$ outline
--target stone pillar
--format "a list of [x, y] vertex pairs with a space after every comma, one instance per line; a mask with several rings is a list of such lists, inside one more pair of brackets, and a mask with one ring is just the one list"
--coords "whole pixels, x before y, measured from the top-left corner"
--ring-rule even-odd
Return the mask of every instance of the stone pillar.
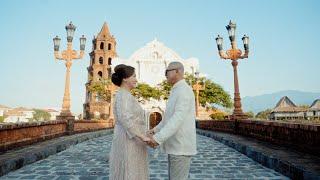
[[67, 135], [71, 135], [74, 134], [74, 126], [75, 116], [69, 115], [60, 115], [55, 117], [57, 118], [55, 119], [60, 120], [66, 120], [67, 124], [66, 129], [66, 133]]

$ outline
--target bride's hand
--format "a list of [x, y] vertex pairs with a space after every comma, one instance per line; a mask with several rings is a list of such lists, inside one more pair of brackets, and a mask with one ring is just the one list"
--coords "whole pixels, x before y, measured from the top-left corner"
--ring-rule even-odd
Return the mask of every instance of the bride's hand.
[[147, 143], [151, 141], [152, 140], [148, 137], [144, 135], [143, 135], [139, 137], [141, 139], [139, 140], [143, 140], [142, 141]]

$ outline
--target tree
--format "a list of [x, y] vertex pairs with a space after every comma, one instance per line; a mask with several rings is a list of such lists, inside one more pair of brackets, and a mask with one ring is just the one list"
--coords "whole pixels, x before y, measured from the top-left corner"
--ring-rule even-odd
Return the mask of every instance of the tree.
[[33, 118], [33, 119], [37, 121], [46, 120], [50, 120], [51, 115], [49, 115], [51, 114], [43, 110], [39, 109], [34, 109]]
[[102, 80], [94, 82], [91, 82], [90, 86], [89, 84], [88, 87], [88, 91], [95, 94], [98, 98], [108, 102], [110, 102], [111, 98], [111, 94], [110, 90], [108, 90], [107, 86], [111, 85], [111, 81], [107, 79], [102, 79]]
[[272, 110], [270, 109], [266, 109], [266, 110], [259, 112], [256, 114], [256, 118], [263, 119], [269, 119], [269, 115], [270, 115]]
[[165, 100], [167, 100], [169, 96], [170, 91], [172, 87], [172, 85], [171, 85], [165, 80], [159, 84], [158, 87], [160, 91], [161, 95], [161, 97]]
[[[229, 94], [219, 85], [210, 80], [204, 77], [200, 77], [199, 80], [200, 84], [204, 85], [204, 90], [199, 92], [199, 100], [200, 104], [204, 107], [215, 108], [214, 106], [221, 106], [227, 108], [232, 107], [232, 102]], [[168, 99], [170, 91], [172, 87], [166, 80], [162, 82], [156, 87], [151, 87], [150, 85], [143, 83], [138, 83], [137, 87], [131, 91], [133, 95], [137, 98], [140, 103], [144, 100], [149, 100], [152, 98], [157, 100], [164, 99], [164, 100]], [[89, 91], [97, 94], [97, 96], [109, 102], [111, 98], [110, 91], [105, 89], [111, 83], [110, 80], [102, 80], [100, 81], [94, 82], [89, 85], [88, 88]], [[187, 83], [192, 86], [197, 82], [194, 76], [189, 74], [185, 74], [185, 78]]]
[[138, 83], [137, 87], [135, 88], [131, 91], [132, 93], [138, 100], [140, 102], [144, 100], [150, 100], [150, 98], [153, 98], [157, 100], [160, 100], [161, 96], [162, 95], [160, 90], [158, 88], [149, 86], [148, 84], [142, 83]]
[[254, 116], [254, 112], [250, 111], [249, 112], [245, 112], [245, 115], [249, 116], [247, 117], [250, 118], [254, 118], [255, 114]]
[[[207, 79], [204, 77], [200, 77], [198, 80], [200, 85], [204, 85], [204, 90], [200, 91], [199, 94], [199, 103], [204, 107], [209, 106], [212, 108], [216, 108], [213, 106], [221, 106], [227, 108], [228, 108], [232, 107], [232, 103], [230, 95], [225, 91], [223, 89], [221, 86], [215, 83], [211, 80]], [[172, 85], [171, 87], [166, 81], [163, 81], [163, 82], [158, 85], [160, 85], [160, 89], [163, 94], [162, 97], [167, 98], [171, 89]], [[192, 75], [187, 73], [185, 75], [185, 79], [187, 83], [191, 86], [192, 86], [197, 83], [196, 82], [196, 78]]]
[[4, 116], [0, 116], [0, 123], [3, 123], [4, 121]]
[[215, 111], [214, 113], [210, 114], [210, 118], [213, 120], [223, 120], [224, 118], [227, 114], [221, 111]]
[[303, 104], [302, 105], [298, 105], [298, 107], [306, 109], [310, 108], [309, 107], [309, 105]]

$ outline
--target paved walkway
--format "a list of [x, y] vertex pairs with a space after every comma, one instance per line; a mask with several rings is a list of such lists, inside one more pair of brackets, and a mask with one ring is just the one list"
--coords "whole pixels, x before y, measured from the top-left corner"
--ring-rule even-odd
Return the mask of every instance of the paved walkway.
[[[112, 135], [105, 136], [89, 140], [71, 147], [64, 151], [49, 157], [45, 159], [23, 167], [4, 176], [0, 177], [0, 179], [52, 179], [56, 180], [69, 179], [79, 179], [84, 180], [99, 179], [108, 179], [109, 172], [109, 166], [107, 161], [112, 139]], [[289, 179], [274, 171], [267, 168], [254, 161], [233, 149], [219, 142], [204, 136], [198, 135], [197, 137], [199, 153], [193, 158], [190, 173], [190, 179], [194, 180], [217, 179]], [[167, 179], [167, 157], [161, 153], [156, 159], [153, 155], [154, 150], [150, 149], [150, 180], [161, 180]]]

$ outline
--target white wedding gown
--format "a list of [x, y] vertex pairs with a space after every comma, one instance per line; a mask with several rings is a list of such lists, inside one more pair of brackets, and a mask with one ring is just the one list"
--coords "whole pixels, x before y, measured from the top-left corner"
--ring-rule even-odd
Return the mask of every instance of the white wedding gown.
[[124, 89], [120, 88], [115, 97], [114, 108], [113, 110], [115, 118], [114, 136], [113, 138], [109, 161], [110, 165], [110, 180], [148, 180], [149, 178], [148, 159], [147, 148], [145, 144], [138, 139], [135, 135], [138, 134], [145, 134], [146, 130], [145, 119], [145, 115], [144, 111], [136, 99], [132, 96], [130, 92]]

